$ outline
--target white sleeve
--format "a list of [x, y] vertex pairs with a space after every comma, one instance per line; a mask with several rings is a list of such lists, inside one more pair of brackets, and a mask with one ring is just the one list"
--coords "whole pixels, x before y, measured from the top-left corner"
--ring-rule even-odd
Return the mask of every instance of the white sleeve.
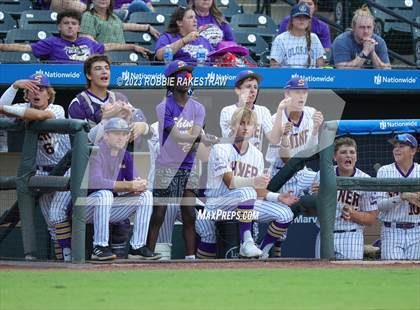
[[223, 138], [224, 137], [229, 137], [231, 130], [230, 126], [231, 118], [226, 108], [223, 108], [220, 115], [220, 126]]
[[311, 34], [313, 53], [314, 51], [314, 59], [315, 61], [321, 57], [325, 54], [325, 51], [317, 35], [313, 33]]
[[305, 168], [296, 173], [297, 179], [297, 184], [298, 192], [301, 192], [307, 190], [309, 191], [311, 187], [317, 176], [317, 174], [319, 179], [319, 175], [315, 172], [309, 170]]
[[270, 56], [270, 59], [272, 59], [281, 64], [283, 63], [285, 51], [283, 42], [281, 39], [280, 35], [276, 37], [272, 45]]
[[65, 119], [65, 115], [63, 107], [54, 104], [50, 104], [47, 108], [46, 110], [52, 112], [54, 115], [56, 120], [57, 119]]
[[18, 89], [13, 88], [12, 84], [3, 94], [0, 99], [0, 105], [11, 105], [18, 91]]
[[214, 172], [214, 176], [218, 176], [222, 175], [227, 172], [232, 172], [232, 169], [229, 160], [228, 154], [229, 152], [225, 149], [221, 147], [219, 146], [221, 145], [214, 145], [210, 153], [209, 160], [209, 169], [212, 169]]
[[272, 131], [274, 124], [274, 122], [275, 118], [272, 118], [270, 112], [268, 108], [264, 107], [263, 106], [262, 113], [261, 125], [265, 134]]

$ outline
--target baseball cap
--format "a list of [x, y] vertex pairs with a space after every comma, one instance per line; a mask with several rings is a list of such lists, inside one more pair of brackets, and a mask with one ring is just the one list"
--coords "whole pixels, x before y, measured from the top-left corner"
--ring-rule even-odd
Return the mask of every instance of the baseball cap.
[[308, 84], [306, 80], [299, 77], [295, 77], [289, 80], [284, 88], [287, 89], [309, 89]]
[[290, 12], [291, 17], [304, 16], [311, 17], [310, 13], [310, 9], [306, 4], [302, 3], [301, 4], [297, 4], [292, 7], [291, 14]]
[[240, 56], [244, 56], [249, 54], [249, 52], [248, 48], [242, 46], [233, 41], [222, 41], [217, 44], [217, 45], [216, 49], [212, 52], [209, 53], [208, 56], [209, 57], [219, 56], [229, 52]]
[[47, 76], [42, 74], [36, 73], [34, 74], [32, 74], [29, 78], [30, 80], [34, 80], [39, 82], [39, 86], [49, 87], [51, 86], [49, 80]]
[[106, 123], [104, 127], [104, 131], [107, 132], [117, 131], [120, 132], [129, 132], [130, 130], [128, 123], [123, 119], [118, 117], [114, 117], [114, 118], [109, 119]]
[[413, 148], [417, 148], [418, 147], [418, 143], [416, 139], [413, 135], [406, 133], [402, 133], [404, 134], [399, 134], [395, 135], [392, 139], [388, 140], [391, 144], [400, 143], [405, 144]]
[[193, 66], [188, 65], [183, 61], [179, 60], [175, 60], [175, 61], [170, 62], [166, 68], [165, 69], [164, 74], [167, 78], [175, 73], [182, 71], [187, 71], [192, 72], [193, 70]]
[[239, 87], [238, 86], [240, 83], [242, 81], [249, 78], [255, 78], [259, 84], [263, 77], [251, 70], [244, 70], [240, 72], [239, 73], [235, 80], [235, 87]]

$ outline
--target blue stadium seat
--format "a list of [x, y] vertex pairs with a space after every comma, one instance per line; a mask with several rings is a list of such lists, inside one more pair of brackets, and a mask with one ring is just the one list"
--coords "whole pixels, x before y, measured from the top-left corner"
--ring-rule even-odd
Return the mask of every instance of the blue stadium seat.
[[126, 65], [148, 64], [149, 60], [144, 57], [143, 55], [136, 53], [132, 51], [111, 51], [106, 53], [110, 58], [113, 63], [113, 64]]
[[41, 30], [37, 30], [17, 29], [13, 29], [8, 31], [5, 40], [4, 38], [4, 43], [30, 43], [35, 42], [39, 40], [44, 39], [51, 35], [51, 33]]
[[30, 52], [0, 52], [0, 63], [4, 64], [5, 63], [14, 63], [18, 64], [23, 63], [37, 63], [38, 59]]
[[17, 19], [23, 11], [32, 9], [32, 1], [28, 0], [0, 0], [0, 7], [3, 12], [6, 12], [13, 16], [13, 18]]
[[174, 10], [179, 7], [186, 7], [187, 5], [187, 1], [185, 0], [152, 0], [151, 3], [155, 9], [156, 13], [158, 13], [166, 15], [171, 15]]
[[149, 49], [149, 50], [153, 51], [155, 46], [156, 42], [153, 36], [152, 36], [148, 33], [144, 32], [124, 31], [124, 36], [126, 43], [131, 43], [139, 45]]
[[169, 16], [160, 13], [144, 12], [135, 12], [130, 15], [129, 23], [146, 24], [150, 24], [160, 32], [164, 32], [169, 22]]
[[0, 39], [3, 40], [9, 30], [18, 28], [15, 21], [10, 14], [2, 11], [0, 11]]
[[277, 26], [275, 22], [269, 16], [261, 14], [239, 14], [233, 16], [230, 23], [232, 28], [236, 31], [253, 33], [262, 36], [265, 41], [270, 44], [277, 33]]
[[263, 55], [267, 54], [269, 51], [269, 46], [267, 42], [259, 35], [255, 33], [249, 32], [234, 32], [235, 37], [238, 44], [244, 46], [248, 48], [250, 52], [250, 55], [257, 61], [261, 60]]
[[29, 10], [22, 12], [19, 22], [19, 27], [22, 29], [29, 29], [42, 30], [47, 31], [53, 33], [58, 33], [56, 22], [57, 18], [57, 13], [52, 11], [46, 10]]
[[243, 7], [239, 6], [235, 0], [217, 0], [217, 6], [223, 14], [227, 21], [231, 21], [232, 16], [243, 13]]

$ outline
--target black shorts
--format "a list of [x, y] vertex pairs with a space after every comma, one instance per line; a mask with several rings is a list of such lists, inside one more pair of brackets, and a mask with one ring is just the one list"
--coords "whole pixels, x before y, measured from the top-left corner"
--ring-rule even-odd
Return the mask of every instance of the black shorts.
[[185, 190], [192, 192], [195, 196], [199, 197], [199, 177], [195, 171], [181, 169], [165, 168], [159, 168], [155, 170], [155, 172], [153, 191], [154, 203], [156, 205], [179, 204], [184, 194]]

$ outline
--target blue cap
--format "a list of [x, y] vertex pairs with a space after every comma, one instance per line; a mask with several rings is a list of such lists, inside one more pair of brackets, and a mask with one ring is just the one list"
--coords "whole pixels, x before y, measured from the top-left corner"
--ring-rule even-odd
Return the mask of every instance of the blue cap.
[[240, 72], [239, 73], [235, 80], [235, 88], [236, 86], [237, 88], [241, 81], [246, 80], [244, 79], [252, 78], [256, 79], [259, 84], [262, 79], [262, 77], [258, 74], [251, 70], [244, 70]]
[[298, 4], [294, 5], [290, 13], [291, 17], [304, 16], [311, 17], [310, 13], [310, 9], [306, 4], [302, 3], [300, 4]]
[[49, 80], [47, 76], [42, 74], [36, 73], [29, 77], [30, 80], [34, 80], [39, 82], [39, 86], [49, 87], [51, 86]]
[[129, 124], [123, 119], [118, 117], [114, 117], [114, 118], [109, 119], [106, 123], [104, 127], [104, 131], [107, 132], [117, 131], [120, 132], [128, 132], [130, 131]]
[[395, 135], [393, 139], [388, 140], [391, 144], [400, 143], [405, 144], [413, 148], [417, 148], [418, 147], [418, 143], [416, 139], [413, 135], [406, 133], [402, 134], [399, 134]]
[[175, 61], [170, 62], [166, 68], [165, 69], [164, 74], [167, 78], [168, 77], [178, 72], [183, 71], [187, 71], [192, 72], [193, 70], [193, 66], [188, 65], [183, 61], [179, 60], [175, 60]]
[[289, 80], [284, 88], [287, 89], [308, 89], [308, 85], [306, 80], [299, 77], [295, 77]]

